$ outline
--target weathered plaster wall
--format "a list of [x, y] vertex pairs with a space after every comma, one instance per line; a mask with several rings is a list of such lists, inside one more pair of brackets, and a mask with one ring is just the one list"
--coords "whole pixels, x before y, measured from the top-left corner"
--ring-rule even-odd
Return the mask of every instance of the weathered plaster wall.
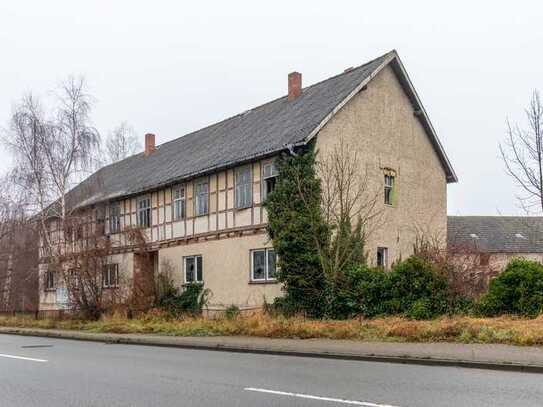
[[[427, 235], [445, 237], [447, 220], [446, 215], [446, 176], [436, 153], [431, 144], [428, 136], [417, 118], [413, 115], [413, 109], [394, 73], [390, 67], [386, 67], [368, 84], [367, 88], [354, 97], [320, 132], [317, 137], [317, 146], [320, 156], [324, 157], [331, 150], [341, 137], [350, 149], [357, 152], [360, 163], [360, 174], [367, 173], [370, 188], [378, 197], [379, 208], [383, 214], [381, 226], [375, 225], [368, 239], [367, 246], [370, 261], [375, 261], [375, 249], [380, 246], [389, 248], [389, 263], [412, 254], [417, 229]], [[396, 171], [396, 204], [391, 206], [384, 205], [384, 172], [387, 168]]]

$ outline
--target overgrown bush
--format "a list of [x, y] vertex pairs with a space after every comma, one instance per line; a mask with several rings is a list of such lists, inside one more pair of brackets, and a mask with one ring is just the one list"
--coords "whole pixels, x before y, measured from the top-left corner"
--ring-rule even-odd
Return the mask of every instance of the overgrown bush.
[[538, 316], [543, 311], [543, 265], [539, 262], [522, 259], [514, 259], [507, 266], [505, 270], [491, 281], [488, 293], [482, 296], [477, 304], [476, 309], [478, 313], [487, 316], [494, 316], [504, 314], [511, 314], [532, 317]]
[[184, 314], [197, 315], [201, 314], [202, 310], [207, 303], [207, 299], [209, 295], [209, 290], [204, 288], [202, 284], [196, 283], [186, 285], [182, 293], [178, 294], [178, 292], [169, 292], [169, 295], [161, 298], [159, 306], [173, 316], [179, 316]]
[[368, 317], [373, 317], [381, 315], [404, 315], [414, 319], [429, 319], [447, 312], [447, 281], [441, 274], [436, 271], [430, 263], [413, 256], [406, 260], [395, 265], [392, 271], [387, 272], [379, 268], [369, 268], [365, 266], [356, 267], [347, 273], [347, 280], [346, 288], [338, 295], [338, 301], [345, 305], [344, 309], [352, 308], [340, 316], [345, 318], [356, 314]]

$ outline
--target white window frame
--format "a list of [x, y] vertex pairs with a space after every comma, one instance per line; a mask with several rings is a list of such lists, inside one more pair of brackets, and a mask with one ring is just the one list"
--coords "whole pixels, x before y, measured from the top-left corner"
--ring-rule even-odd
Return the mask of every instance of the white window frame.
[[[253, 282], [277, 282], [277, 275], [278, 271], [277, 264], [277, 256], [275, 252], [274, 248], [261, 248], [259, 249], [254, 249], [250, 251], [250, 262], [251, 266], [250, 273], [250, 280]], [[254, 268], [254, 254], [257, 252], [265, 252], [265, 269], [264, 278], [255, 278], [254, 273], [255, 269]], [[275, 277], [270, 277], [269, 262], [269, 252], [274, 252], [276, 260], [275, 263]]]
[[[172, 191], [172, 196], [173, 220], [176, 221], [182, 220], [186, 218], [186, 190], [184, 185], [176, 186]], [[176, 193], [180, 194], [176, 197]]]
[[[137, 199], [137, 225], [140, 227], [148, 228], [152, 226], [152, 222], [151, 197], [146, 195], [145, 197], [141, 197]], [[148, 201], [148, 206], [144, 207], [140, 207], [140, 202]], [[141, 217], [143, 212], [143, 218], [147, 218], [147, 224], [144, 224]]]
[[[200, 283], [200, 284], [204, 282], [203, 273], [203, 256], [201, 255], [192, 255], [190, 256], [184, 256], [183, 259], [183, 272], [184, 284]], [[187, 280], [187, 260], [189, 259], [193, 259], [195, 267], [194, 272], [194, 280], [190, 281]], [[200, 258], [201, 271], [200, 269], [200, 271], [201, 279], [198, 279], [198, 258]]]
[[241, 167], [237, 168], [235, 172], [235, 209], [243, 209], [251, 207], [253, 203], [252, 190], [252, 186], [253, 182], [252, 177], [252, 172], [251, 165]]
[[[376, 258], [376, 264], [378, 267], [382, 267], [384, 269], [388, 269], [389, 263], [389, 251], [388, 247], [380, 246], [381, 247], [377, 247]], [[383, 264], [379, 265], [379, 255], [380, 251], [383, 259]]]
[[[395, 180], [395, 176], [391, 174], [385, 174], [384, 177], [384, 201], [385, 205], [392, 206], [393, 206], [394, 202], [394, 194]], [[389, 191], [388, 195], [387, 191]], [[388, 196], [388, 201], [387, 199]]]
[[[109, 209], [109, 233], [112, 234], [120, 233], [121, 229], [121, 207], [120, 202], [115, 202], [110, 204]], [[115, 211], [112, 209], [116, 209]]]
[[119, 267], [118, 263], [112, 263], [104, 265], [104, 270], [102, 270], [102, 288], [119, 288]]
[[[209, 178], [204, 178], [194, 182], [194, 212], [195, 216], [203, 216], [208, 215], [209, 211]], [[205, 208], [201, 208], [200, 202], [201, 202], [200, 198], [205, 196]], [[206, 185], [205, 191], [200, 191], [199, 188], [204, 185]]]
[[[262, 165], [262, 193], [263, 201], [265, 201], [268, 195], [267, 188], [267, 181], [269, 180], [276, 179], [279, 175], [275, 162], [267, 162]], [[269, 168], [269, 171], [267, 171], [267, 168]]]

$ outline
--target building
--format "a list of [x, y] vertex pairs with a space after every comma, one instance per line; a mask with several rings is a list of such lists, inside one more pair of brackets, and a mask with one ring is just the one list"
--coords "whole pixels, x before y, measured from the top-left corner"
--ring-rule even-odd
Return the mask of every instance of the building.
[[543, 262], [543, 217], [509, 216], [448, 216], [448, 246], [450, 251], [459, 256], [472, 254], [477, 256], [477, 261], [482, 271], [486, 270], [495, 273], [502, 271], [510, 260], [517, 257]]
[[[189, 282], [203, 282], [212, 293], [209, 303], [211, 309], [223, 309], [233, 303], [243, 309], [257, 307], [281, 294], [281, 288], [275, 279], [275, 254], [266, 233], [267, 215], [261, 204], [273, 189], [276, 172], [273, 162], [280, 153], [292, 153], [308, 143], [315, 143], [319, 154], [331, 150], [341, 139], [359, 153], [361, 170], [367, 174], [369, 186], [378, 194], [384, 222], [369, 238], [367, 245], [370, 260], [385, 267], [397, 259], [408, 257], [412, 252], [417, 230], [422, 229], [441, 234], [446, 233], [447, 221], [446, 209], [447, 183], [458, 180], [422, 104], [397, 53], [392, 51], [363, 65], [304, 88], [301, 73], [289, 73], [287, 95], [156, 147], [154, 134], [145, 135], [145, 152], [101, 169], [69, 193], [73, 204], [88, 214], [110, 239], [113, 249], [110, 259], [112, 271], [107, 273], [107, 286], [116, 287], [120, 275], [137, 276], [142, 261], [121, 232], [127, 228], [138, 227], [146, 233], [148, 255], [155, 273], [168, 269], [178, 287]], [[47, 265], [44, 261], [40, 269], [43, 276], [40, 303], [41, 309], [56, 309], [59, 305], [57, 280], [47, 272]], [[52, 220], [51, 235], [59, 235]]]

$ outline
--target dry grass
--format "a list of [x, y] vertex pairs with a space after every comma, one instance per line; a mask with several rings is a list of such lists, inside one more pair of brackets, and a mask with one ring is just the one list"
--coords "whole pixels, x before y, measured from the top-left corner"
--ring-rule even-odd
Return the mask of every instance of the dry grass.
[[138, 318], [129, 320], [118, 316], [105, 317], [98, 321], [66, 320], [62, 321], [46, 320], [35, 320], [29, 317], [0, 317], [0, 326], [79, 330], [107, 333], [149, 333], [179, 336], [202, 336], [235, 335], [277, 338], [314, 338], [345, 339], [367, 341], [438, 342], [484, 343], [494, 343], [520, 345], [543, 345], [543, 317], [535, 319], [524, 319], [508, 317], [490, 318], [483, 319], [467, 317], [442, 318], [429, 321], [414, 321], [396, 317], [368, 320], [326, 321], [295, 318], [274, 317], [264, 314], [229, 319], [216, 319], [194, 318], [172, 319], [158, 313], [150, 313]]

